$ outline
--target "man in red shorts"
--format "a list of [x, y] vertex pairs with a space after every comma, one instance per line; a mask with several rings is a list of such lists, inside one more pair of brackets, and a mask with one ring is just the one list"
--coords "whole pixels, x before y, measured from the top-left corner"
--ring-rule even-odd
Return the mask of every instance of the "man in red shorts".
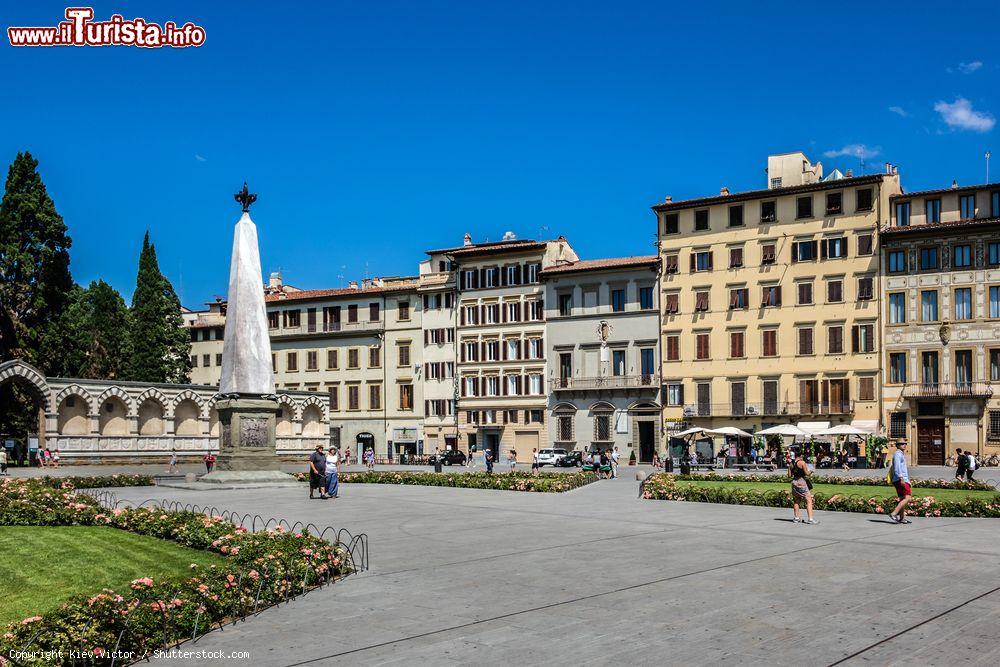
[[889, 516], [895, 523], [912, 523], [905, 516], [905, 508], [911, 499], [911, 486], [905, 456], [906, 442], [901, 440], [896, 442], [896, 451], [893, 455], [892, 462], [892, 481], [895, 487], [900, 502]]

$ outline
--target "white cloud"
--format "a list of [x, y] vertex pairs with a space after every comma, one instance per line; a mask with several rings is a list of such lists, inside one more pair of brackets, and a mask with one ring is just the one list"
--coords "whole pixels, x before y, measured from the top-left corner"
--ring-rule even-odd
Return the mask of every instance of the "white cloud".
[[966, 74], [971, 74], [983, 67], [983, 63], [981, 61], [974, 61], [967, 63], [961, 63], [958, 65], [958, 69], [961, 73]]
[[863, 144], [849, 144], [839, 149], [824, 151], [824, 157], [833, 158], [844, 156], [851, 156], [861, 158], [871, 158], [880, 154], [881, 147], [870, 147]]
[[207, 158], [204, 157], [199, 154], [195, 154], [194, 158], [195, 158], [196, 161], [201, 162], [206, 162]]
[[909, 113], [899, 106], [891, 106], [887, 108], [891, 112], [905, 118], [909, 116]]
[[934, 110], [940, 114], [943, 121], [952, 129], [967, 130], [978, 132], [987, 132], [995, 126], [995, 119], [991, 114], [974, 110], [970, 101], [959, 96], [952, 104], [940, 100], [934, 106]]

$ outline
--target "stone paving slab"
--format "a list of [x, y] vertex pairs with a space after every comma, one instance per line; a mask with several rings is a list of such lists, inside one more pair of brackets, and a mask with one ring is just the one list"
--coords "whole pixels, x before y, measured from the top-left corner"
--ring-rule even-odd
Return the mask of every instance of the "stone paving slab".
[[[1000, 568], [1000, 520], [916, 518], [911, 526], [898, 526], [871, 515], [817, 512], [820, 526], [791, 524], [790, 510], [638, 500], [636, 481], [621, 477], [561, 495], [384, 485], [345, 485], [338, 501], [309, 501], [305, 489], [206, 492], [163, 488], [120, 489], [119, 496], [132, 499], [167, 498], [341, 527], [369, 534], [371, 570], [200, 640], [197, 648], [251, 651], [254, 665], [332, 665], [424, 663], [431, 664], [729, 664], [828, 665], [857, 653], [849, 664], [996, 665], [1000, 618]], [[952, 630], [956, 623], [969, 628], [958, 642]]]

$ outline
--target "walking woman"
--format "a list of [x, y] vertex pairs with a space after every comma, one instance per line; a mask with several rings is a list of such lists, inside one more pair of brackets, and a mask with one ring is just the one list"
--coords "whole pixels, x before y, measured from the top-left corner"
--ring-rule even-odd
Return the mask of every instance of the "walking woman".
[[532, 460], [531, 469], [533, 475], [537, 475], [539, 471], [539, 454], [537, 448], [533, 448], [532, 453]]
[[[811, 482], [808, 478], [812, 474], [805, 461], [802, 451], [799, 451], [795, 460], [787, 472], [791, 479], [794, 521], [796, 523], [802, 522], [808, 524], [814, 525], [818, 523], [813, 517], [813, 496], [811, 492]], [[805, 500], [808, 519], [803, 522], [800, 516], [800, 504], [801, 500]]]

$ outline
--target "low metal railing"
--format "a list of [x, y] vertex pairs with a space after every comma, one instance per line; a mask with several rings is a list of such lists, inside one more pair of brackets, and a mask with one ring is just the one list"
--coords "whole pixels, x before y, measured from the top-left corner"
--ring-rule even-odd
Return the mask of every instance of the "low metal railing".
[[908, 398], [964, 397], [968, 397], [990, 398], [993, 394], [991, 383], [977, 382], [971, 382], [959, 383], [911, 383], [903, 386], [903, 397]]
[[577, 390], [593, 390], [659, 388], [659, 374], [649, 374], [647, 375], [618, 375], [594, 377], [581, 377], [559, 378], [550, 380], [550, 388], [554, 391]]

